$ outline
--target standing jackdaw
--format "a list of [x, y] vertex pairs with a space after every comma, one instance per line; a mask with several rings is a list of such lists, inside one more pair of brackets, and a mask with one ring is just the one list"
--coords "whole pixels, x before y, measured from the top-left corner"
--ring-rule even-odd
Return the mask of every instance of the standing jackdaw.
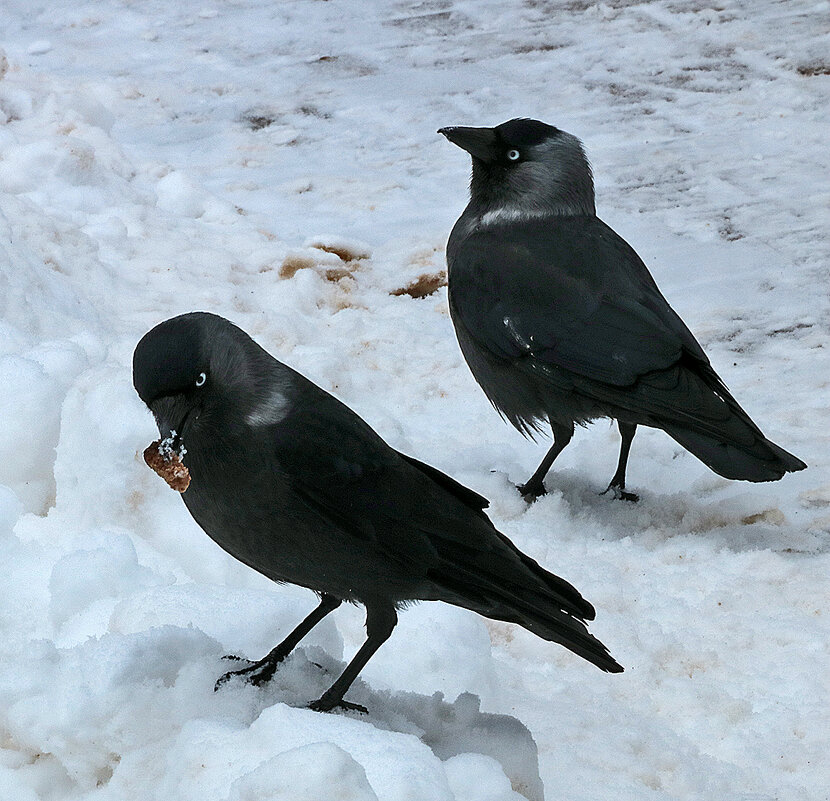
[[523, 434], [532, 436], [548, 421], [555, 442], [529, 481], [518, 488], [528, 500], [545, 494], [544, 477], [573, 434], [575, 426], [603, 416], [617, 419], [622, 441], [618, 466], [608, 488], [616, 497], [636, 501], [638, 496], [625, 490], [626, 464], [637, 424], [662, 429], [716, 473], [733, 480], [772, 481], [807, 465], [766, 438], [728, 391], [688, 328], [668, 304], [636, 251], [596, 216], [592, 172], [577, 137], [534, 119], [514, 119], [493, 128], [447, 127], [438, 131], [472, 155], [471, 200], [452, 230], [447, 247], [449, 307], [461, 349], [473, 375], [497, 410]]
[[483, 511], [489, 502], [438, 470], [392, 449], [348, 407], [267, 353], [237, 326], [211, 313], [190, 313], [164, 321], [148, 332], [136, 346], [133, 363], [134, 387], [154, 416], [167, 449], [181, 454], [191, 480], [182, 498], [195, 520], [213, 540], [237, 559], [275, 581], [301, 585], [319, 594], [320, 605], [260, 662], [223, 675], [216, 684], [238, 675], [258, 685], [270, 679], [278, 665], [320, 620], [345, 600], [365, 605], [367, 640], [342, 674], [311, 708], [325, 712], [337, 706], [356, 709], [342, 698], [364, 665], [391, 633], [397, 621], [396, 608], [415, 600], [441, 600], [495, 619], [517, 623], [546, 640], [557, 642], [608, 673], [622, 670], [603, 644], [589, 633], [583, 621], [594, 619], [594, 609], [572, 585], [542, 568], [497, 531]]

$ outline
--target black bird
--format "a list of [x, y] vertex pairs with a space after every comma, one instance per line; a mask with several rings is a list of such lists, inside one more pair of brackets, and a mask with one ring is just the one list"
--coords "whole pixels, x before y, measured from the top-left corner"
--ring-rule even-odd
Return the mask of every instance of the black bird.
[[367, 639], [347, 668], [312, 708], [324, 712], [336, 707], [359, 708], [342, 699], [355, 677], [396, 626], [398, 608], [414, 600], [441, 600], [495, 619], [517, 623], [544, 639], [557, 642], [607, 672], [623, 671], [604, 646], [589, 633], [583, 621], [594, 619], [594, 609], [571, 584], [545, 570], [497, 531], [483, 511], [489, 502], [438, 470], [392, 449], [353, 411], [301, 375], [272, 357], [237, 326], [211, 313], [190, 313], [164, 321], [148, 332], [136, 346], [133, 363], [134, 387], [155, 417], [162, 438], [176, 451], [181, 450], [192, 481], [182, 498], [195, 520], [213, 540], [237, 559], [275, 581], [301, 585], [319, 594], [320, 605], [263, 659], [246, 668], [226, 673], [216, 684], [239, 675], [258, 685], [270, 679], [278, 665], [320, 620], [345, 600], [365, 605]]
[[471, 200], [452, 230], [447, 246], [449, 307], [461, 349], [473, 375], [497, 410], [523, 434], [532, 436], [549, 422], [555, 442], [531, 478], [518, 489], [529, 500], [545, 493], [544, 477], [573, 434], [575, 426], [604, 416], [617, 419], [622, 441], [618, 466], [608, 488], [616, 497], [636, 501], [638, 496], [625, 490], [626, 464], [637, 424], [662, 429], [716, 473], [733, 480], [772, 481], [807, 465], [766, 438], [729, 392], [690, 331], [663, 296], [636, 251], [596, 216], [592, 173], [581, 143], [575, 136], [534, 119], [514, 119], [492, 128], [448, 127], [438, 131], [472, 155]]

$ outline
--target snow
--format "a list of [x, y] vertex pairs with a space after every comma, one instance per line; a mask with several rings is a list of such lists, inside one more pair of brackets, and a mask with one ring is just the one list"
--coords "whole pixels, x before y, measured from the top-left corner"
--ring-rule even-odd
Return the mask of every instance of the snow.
[[[830, 732], [830, 435], [827, 264], [827, 2], [590, 2], [463, 0], [233, 2], [216, 4], [4, 0], [0, 66], [0, 787], [0, 797], [19, 799], [433, 799], [442, 801], [708, 799], [825, 801], [830, 785], [826, 746]], [[263, 690], [232, 682], [213, 693], [226, 654], [260, 658], [314, 606], [310, 592], [273, 584], [227, 556], [199, 530], [176, 495], [142, 463], [141, 451], [158, 433], [131, 385], [130, 360], [137, 339], [163, 318], [199, 308], [232, 318], [275, 355], [351, 405], [395, 447], [440, 467], [490, 499], [493, 521], [526, 552], [575, 584], [598, 609], [592, 628], [627, 670], [613, 677], [521, 629], [438, 603], [412, 606], [348, 695], [371, 712], [320, 715], [305, 709], [363, 641], [362, 611], [341, 608], [320, 624]], [[389, 294], [444, 269], [445, 238], [466, 201], [468, 158], [435, 132], [442, 126], [496, 124], [515, 116], [535, 116], [581, 137], [594, 167], [599, 214], [637, 248], [736, 396], [771, 438], [806, 461], [810, 468], [772, 485], [721, 480], [659, 431], [638, 432], [627, 479], [642, 501], [630, 506], [600, 495], [615, 466], [619, 435], [603, 421], [577, 434], [547, 482], [551, 492], [528, 509], [512, 486], [530, 476], [546, 445], [524, 440], [498, 418], [463, 364], [448, 317], [445, 288], [420, 300]]]

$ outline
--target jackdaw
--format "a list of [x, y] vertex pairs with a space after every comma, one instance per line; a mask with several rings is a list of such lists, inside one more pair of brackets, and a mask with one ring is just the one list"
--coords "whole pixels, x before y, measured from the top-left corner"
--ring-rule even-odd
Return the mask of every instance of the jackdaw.
[[240, 561], [277, 582], [289, 582], [313, 590], [321, 600], [315, 610], [263, 659], [245, 668], [226, 673], [216, 684], [238, 675], [257, 685], [270, 679], [277, 666], [323, 617], [346, 601], [365, 605], [367, 639], [340, 677], [311, 707], [322, 712], [337, 706], [362, 710], [342, 697], [377, 648], [392, 634], [400, 607], [417, 600], [442, 600], [492, 618], [519, 624], [544, 639], [557, 642], [607, 672], [623, 671], [603, 644], [588, 632], [584, 621], [594, 619], [594, 609], [571, 584], [545, 570], [497, 531], [484, 512], [488, 501], [436, 469], [389, 447], [363, 420], [337, 399], [270, 355], [237, 326], [214, 314], [196, 312], [165, 320], [147, 333], [134, 349], [133, 380], [138, 395], [152, 411], [166, 447], [180, 453], [192, 479], [182, 499], [195, 520], [214, 541]]
[[728, 391], [691, 332], [667, 302], [636, 252], [596, 215], [592, 173], [579, 138], [533, 119], [514, 119], [494, 127], [446, 127], [438, 131], [472, 156], [471, 200], [452, 230], [447, 246], [449, 306], [461, 350], [473, 374], [496, 409], [523, 434], [531, 437], [548, 422], [555, 441], [532, 477], [518, 489], [529, 500], [545, 493], [543, 478], [573, 435], [575, 423], [584, 424], [602, 416], [617, 419], [622, 441], [618, 466], [608, 488], [619, 498], [636, 501], [638, 496], [625, 490], [626, 464], [637, 424], [662, 429], [716, 473], [733, 480], [772, 481], [807, 465], [766, 438]]

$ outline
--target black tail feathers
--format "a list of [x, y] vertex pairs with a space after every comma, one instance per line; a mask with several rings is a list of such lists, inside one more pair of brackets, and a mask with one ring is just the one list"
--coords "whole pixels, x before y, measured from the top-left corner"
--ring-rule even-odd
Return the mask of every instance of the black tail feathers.
[[750, 447], [741, 446], [725, 441], [720, 441], [709, 436], [675, 426], [665, 426], [664, 430], [681, 445], [692, 453], [712, 470], [725, 478], [755, 482], [775, 481], [781, 479], [785, 473], [806, 469], [806, 464], [796, 457], [765, 438], [759, 440]]
[[786, 473], [805, 469], [807, 465], [802, 461], [765, 437], [758, 427], [731, 394], [721, 379], [708, 364], [694, 363], [693, 369], [685, 371], [685, 380], [681, 383], [686, 389], [691, 405], [671, 418], [664, 417], [659, 424], [668, 434], [715, 472], [728, 479], [762, 482], [779, 480]]
[[546, 571], [528, 556], [521, 554], [525, 567], [532, 571], [533, 579], [526, 575], [522, 586], [499, 582], [455, 565], [446, 570], [430, 570], [430, 578], [454, 596], [452, 602], [489, 618], [518, 624], [544, 639], [562, 645], [606, 672], [618, 673], [624, 670], [610, 654], [606, 646], [589, 632], [584, 619], [594, 619], [594, 609], [573, 587], [564, 580]]

